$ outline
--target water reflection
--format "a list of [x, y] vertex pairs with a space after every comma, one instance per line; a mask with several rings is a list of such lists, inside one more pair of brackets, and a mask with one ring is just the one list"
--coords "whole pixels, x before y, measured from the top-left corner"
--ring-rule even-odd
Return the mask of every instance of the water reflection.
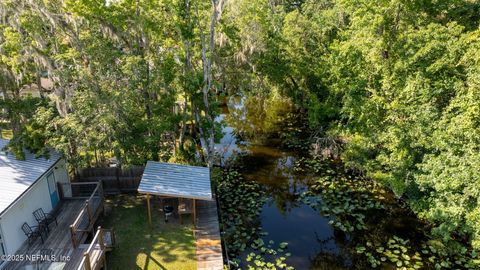
[[[288, 251], [292, 255], [285, 261], [296, 269], [369, 269], [369, 265], [362, 256], [356, 254], [355, 247], [366, 240], [380, 242], [394, 234], [407, 239], [419, 239], [423, 236], [421, 223], [407, 210], [398, 206], [396, 200], [388, 200], [389, 194], [381, 194], [387, 197], [386, 203], [390, 204], [388, 211], [372, 209], [365, 213], [368, 230], [348, 234], [330, 225], [335, 216], [322, 215], [319, 211], [306, 204], [302, 196], [319, 176], [313, 176], [294, 170], [294, 165], [298, 157], [298, 153], [283, 151], [278, 147], [279, 138], [285, 127], [293, 108], [281, 101], [269, 101], [261, 98], [231, 97], [223, 113], [216, 121], [224, 121], [224, 136], [216, 146], [218, 152], [224, 162], [235, 153], [242, 153], [240, 162], [243, 166], [242, 173], [246, 181], [254, 181], [260, 184], [268, 197], [258, 218], [262, 228], [269, 234], [262, 236], [263, 242], [275, 241], [275, 243], [288, 242]], [[326, 197], [317, 194], [310, 198], [315, 199], [321, 206], [326, 204]], [[341, 169], [331, 164], [326, 164], [325, 171], [329, 174]], [[342, 178], [357, 179], [352, 175], [345, 175], [343, 171], [338, 171], [338, 177]], [[268, 110], [272, 103], [282, 107], [271, 112]], [[247, 249], [240, 257], [244, 258], [251, 250]], [[358, 189], [358, 192], [368, 193], [368, 191]], [[335, 202], [342, 203], [334, 198]], [[275, 117], [276, 112], [279, 116]]]
[[299, 198], [301, 193], [307, 190], [311, 178], [307, 175], [295, 173], [293, 167], [296, 158], [292, 153], [282, 152], [275, 148], [255, 145], [249, 145], [250, 155], [245, 158], [244, 163], [246, 167], [243, 174], [247, 180], [261, 182], [270, 198], [263, 207], [260, 217], [262, 228], [269, 234], [263, 238], [264, 241], [273, 240], [277, 242], [289, 242], [288, 250], [292, 255], [287, 260], [288, 264], [293, 266], [297, 269], [334, 269], [332, 268], [322, 268], [318, 260], [319, 256], [341, 259], [336, 263], [340, 267], [351, 267], [349, 239], [343, 233], [335, 231], [329, 224], [330, 218], [321, 216], [317, 211], [306, 205]]
[[335, 241], [328, 241], [324, 244], [320, 244], [317, 240], [317, 235], [319, 239], [333, 239], [333, 230], [328, 224], [329, 219], [320, 217], [317, 212], [308, 206], [302, 205], [292, 209], [286, 214], [277, 208], [270, 200], [263, 208], [261, 217], [263, 229], [269, 233], [268, 238], [277, 241], [284, 241], [289, 243], [289, 251], [292, 255], [288, 259], [288, 263], [298, 269], [309, 269], [311, 262], [311, 258], [314, 258], [323, 249], [328, 250], [334, 254], [339, 253], [334, 242]]
[[[299, 174], [294, 171], [295, 154], [282, 151], [271, 145], [275, 145], [275, 133], [280, 132], [279, 121], [283, 121], [288, 113], [293, 108], [289, 105], [280, 104], [281, 112], [277, 110], [272, 113], [279, 113], [280, 117], [272, 117], [266, 110], [269, 103], [257, 97], [249, 98], [236, 96], [229, 99], [227, 113], [220, 115], [216, 121], [225, 121], [226, 125], [223, 129], [224, 136], [215, 147], [224, 162], [235, 153], [247, 153], [240, 162], [244, 165], [243, 175], [247, 181], [255, 181], [262, 184], [269, 198], [263, 207], [259, 219], [264, 231], [269, 233], [262, 238], [266, 242], [273, 239], [276, 243], [288, 242], [291, 255], [286, 262], [297, 269], [308, 269], [312, 267], [320, 254], [328, 254], [333, 257], [343, 256], [337, 242], [343, 238], [335, 235], [335, 231], [328, 223], [330, 219], [322, 216], [315, 210], [303, 203], [299, 198], [300, 194], [308, 189], [309, 176]], [[349, 262], [344, 257], [341, 262]], [[248, 254], [250, 250], [246, 250], [244, 255]]]
[[295, 110], [294, 105], [290, 100], [275, 95], [270, 97], [254, 96], [247, 97], [243, 96], [233, 96], [228, 101], [228, 113], [225, 118], [229, 126], [233, 127], [236, 135], [243, 139], [256, 144], [273, 145], [273, 141], [278, 140], [279, 134], [289, 127], [289, 123], [293, 122], [297, 118], [293, 115]]
[[[248, 150], [246, 148], [247, 142], [237, 139], [234, 133], [234, 128], [228, 125], [225, 125], [222, 130], [223, 136], [218, 143], [215, 144], [215, 151], [217, 155], [220, 160], [220, 164], [224, 165], [226, 161], [230, 158], [235, 154], [242, 153]], [[217, 122], [225, 122], [226, 114], [221, 114], [214, 120]]]

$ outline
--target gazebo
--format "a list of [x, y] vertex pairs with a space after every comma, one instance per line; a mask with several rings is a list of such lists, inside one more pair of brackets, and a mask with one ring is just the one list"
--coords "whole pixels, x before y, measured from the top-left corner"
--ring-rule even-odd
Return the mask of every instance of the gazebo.
[[149, 224], [151, 224], [152, 220], [150, 200], [151, 196], [157, 196], [175, 198], [182, 200], [188, 200], [192, 201], [193, 206], [189, 209], [188, 205], [179, 203], [179, 207], [178, 211], [180, 215], [186, 213], [192, 213], [194, 225], [196, 218], [196, 200], [212, 200], [212, 194], [209, 168], [205, 167], [193, 166], [170, 163], [165, 163], [152, 161], [148, 161], [143, 174], [138, 188], [138, 192], [147, 195], [147, 204]]

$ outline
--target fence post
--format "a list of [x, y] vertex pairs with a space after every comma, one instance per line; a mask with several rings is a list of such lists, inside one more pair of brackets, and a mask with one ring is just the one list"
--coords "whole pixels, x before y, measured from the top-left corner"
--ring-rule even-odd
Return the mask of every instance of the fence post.
[[70, 231], [71, 237], [73, 248], [76, 248], [76, 235], [75, 230], [73, 225], [70, 225]]
[[102, 178], [101, 180], [100, 178], [98, 181], [98, 193], [100, 198], [103, 199], [104, 197], [103, 182]]
[[91, 266], [90, 257], [88, 253], [86, 252], [84, 252], [85, 265], [85, 269], [88, 270], [92, 270]]
[[121, 192], [120, 183], [120, 172], [118, 167], [114, 167], [117, 169], [115, 170], [116, 174], [117, 186], [118, 192]]
[[100, 225], [98, 228], [99, 238], [99, 242], [100, 248], [102, 251], [103, 252], [105, 248], [104, 238], [104, 234], [102, 229]]
[[89, 220], [89, 225], [90, 227], [90, 223], [92, 222], [92, 215], [91, 210], [89, 205], [89, 201], [87, 200], [86, 199], [85, 205], [87, 212], [87, 213]]
[[100, 197], [103, 216], [106, 216], [105, 209], [105, 199], [103, 185], [103, 180], [99, 179], [99, 193]]

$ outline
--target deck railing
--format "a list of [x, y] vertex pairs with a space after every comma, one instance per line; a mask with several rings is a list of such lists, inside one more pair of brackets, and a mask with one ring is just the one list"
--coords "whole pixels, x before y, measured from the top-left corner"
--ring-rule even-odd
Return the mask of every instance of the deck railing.
[[62, 196], [65, 199], [79, 199], [86, 198], [85, 203], [77, 215], [74, 221], [70, 226], [70, 229], [72, 244], [74, 248], [85, 241], [89, 233], [93, 233], [94, 225], [100, 215], [103, 211], [104, 205], [104, 194], [101, 182], [84, 182], [82, 183], [66, 183], [60, 184]]
[[99, 227], [92, 241], [89, 245], [83, 256], [84, 256], [77, 270], [95, 270], [100, 269], [105, 266], [105, 253], [113, 247], [115, 239], [114, 235], [113, 230], [106, 230]]

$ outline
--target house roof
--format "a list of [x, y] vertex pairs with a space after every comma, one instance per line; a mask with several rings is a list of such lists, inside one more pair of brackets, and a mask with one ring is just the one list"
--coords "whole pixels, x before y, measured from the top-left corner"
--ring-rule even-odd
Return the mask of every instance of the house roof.
[[164, 196], [205, 200], [212, 200], [212, 194], [209, 168], [203, 167], [183, 165], [177, 164], [148, 161], [143, 174], [138, 190], [138, 192], [148, 194]]
[[19, 198], [40, 178], [62, 157], [58, 152], [50, 151], [49, 159], [43, 158], [36, 158], [34, 154], [30, 153], [29, 151], [25, 151], [25, 160], [19, 160], [11, 153], [7, 153], [2, 149], [8, 144], [8, 140], [2, 139], [0, 137], [0, 215]]

